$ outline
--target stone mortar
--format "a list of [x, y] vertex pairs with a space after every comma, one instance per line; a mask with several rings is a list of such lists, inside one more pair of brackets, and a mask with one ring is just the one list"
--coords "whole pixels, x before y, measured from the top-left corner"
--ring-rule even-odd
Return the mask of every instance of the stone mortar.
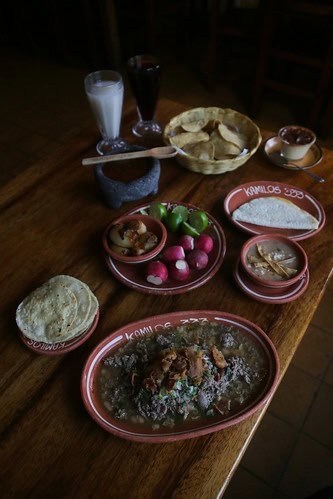
[[[104, 200], [109, 207], [116, 209], [121, 207], [123, 203], [132, 201], [139, 200], [151, 194], [155, 195], [158, 191], [158, 185], [160, 174], [160, 161], [155, 158], [146, 158], [152, 166], [144, 176], [127, 183], [111, 179], [104, 174], [103, 168], [105, 164], [100, 164], [95, 167], [95, 177], [103, 196]], [[132, 152], [144, 150], [146, 148], [139, 146], [128, 146], [127, 150], [118, 152]]]

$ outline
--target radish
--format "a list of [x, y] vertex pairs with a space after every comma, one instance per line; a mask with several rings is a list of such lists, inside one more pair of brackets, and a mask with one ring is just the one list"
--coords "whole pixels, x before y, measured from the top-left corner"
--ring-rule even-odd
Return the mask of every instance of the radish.
[[179, 243], [183, 248], [185, 252], [188, 251], [190, 251], [194, 249], [194, 239], [192, 236], [188, 235], [182, 235], [179, 239]]
[[167, 262], [170, 262], [178, 260], [184, 260], [185, 258], [185, 253], [183, 247], [179, 245], [175, 245], [167, 248], [163, 251], [163, 260]]
[[148, 264], [146, 270], [146, 278], [147, 282], [148, 282], [155, 285], [159, 285], [163, 283], [167, 280], [168, 276], [168, 270], [165, 264], [159, 261], [153, 261]]
[[208, 255], [204, 251], [198, 250], [194, 249], [196, 250], [191, 251], [187, 256], [187, 261], [191, 269], [201, 270], [203, 269], [207, 266], [208, 262]]
[[202, 234], [195, 240], [194, 245], [195, 249], [203, 251], [207, 254], [208, 254], [212, 251], [214, 244], [213, 239], [209, 236], [205, 234]]
[[170, 261], [169, 267], [169, 271], [170, 277], [178, 281], [182, 281], [187, 279], [189, 277], [190, 271], [188, 263], [184, 260], [179, 260], [171, 262]]

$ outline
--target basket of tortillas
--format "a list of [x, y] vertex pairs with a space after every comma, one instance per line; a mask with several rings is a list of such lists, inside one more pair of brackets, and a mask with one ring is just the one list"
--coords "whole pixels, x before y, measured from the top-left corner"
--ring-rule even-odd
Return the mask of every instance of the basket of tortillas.
[[164, 129], [163, 139], [166, 144], [174, 146], [178, 149], [176, 160], [187, 169], [205, 174], [219, 174], [234, 170], [246, 163], [259, 147], [262, 139], [258, 126], [246, 116], [234, 110], [214, 107], [199, 107], [182, 113], [171, 119]]

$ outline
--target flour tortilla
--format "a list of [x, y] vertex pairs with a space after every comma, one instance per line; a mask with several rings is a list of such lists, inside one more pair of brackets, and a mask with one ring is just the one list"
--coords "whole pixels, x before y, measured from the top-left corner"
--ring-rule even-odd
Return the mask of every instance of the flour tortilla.
[[77, 279], [70, 276], [60, 275], [53, 278], [34, 291], [19, 304], [16, 313], [16, 321], [18, 326], [25, 336], [33, 340], [48, 343], [56, 343], [67, 341], [80, 335], [91, 326], [98, 310], [98, 302], [96, 298], [90, 290], [88, 286]]
[[242, 205], [232, 213], [233, 220], [269, 227], [285, 229], [308, 230], [317, 229], [319, 225], [318, 220], [310, 214], [300, 208], [290, 201], [279, 197], [260, 197], [252, 200]]

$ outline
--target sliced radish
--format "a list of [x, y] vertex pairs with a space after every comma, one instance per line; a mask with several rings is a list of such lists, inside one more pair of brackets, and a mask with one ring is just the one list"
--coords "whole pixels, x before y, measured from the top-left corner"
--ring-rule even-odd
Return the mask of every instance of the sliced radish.
[[170, 277], [178, 281], [182, 281], [187, 279], [189, 277], [190, 271], [188, 263], [184, 260], [179, 260], [171, 262], [170, 261], [169, 267], [169, 271]]
[[208, 262], [208, 256], [204, 251], [198, 250], [192, 250], [187, 256], [187, 261], [189, 265], [190, 268], [198, 270], [202, 270], [203, 269], [207, 266]]
[[149, 262], [146, 268], [146, 278], [147, 282], [148, 282], [155, 285], [159, 285], [163, 283], [167, 280], [168, 276], [168, 270], [165, 264], [159, 261], [155, 261], [153, 262]]
[[194, 239], [192, 236], [188, 235], [182, 235], [179, 239], [178, 243], [179, 241], [180, 246], [182, 246], [185, 252], [188, 251], [190, 251], [194, 249]]
[[183, 247], [179, 245], [175, 245], [167, 248], [163, 251], [163, 260], [167, 262], [170, 262], [178, 260], [184, 260], [185, 258], [185, 253]]

